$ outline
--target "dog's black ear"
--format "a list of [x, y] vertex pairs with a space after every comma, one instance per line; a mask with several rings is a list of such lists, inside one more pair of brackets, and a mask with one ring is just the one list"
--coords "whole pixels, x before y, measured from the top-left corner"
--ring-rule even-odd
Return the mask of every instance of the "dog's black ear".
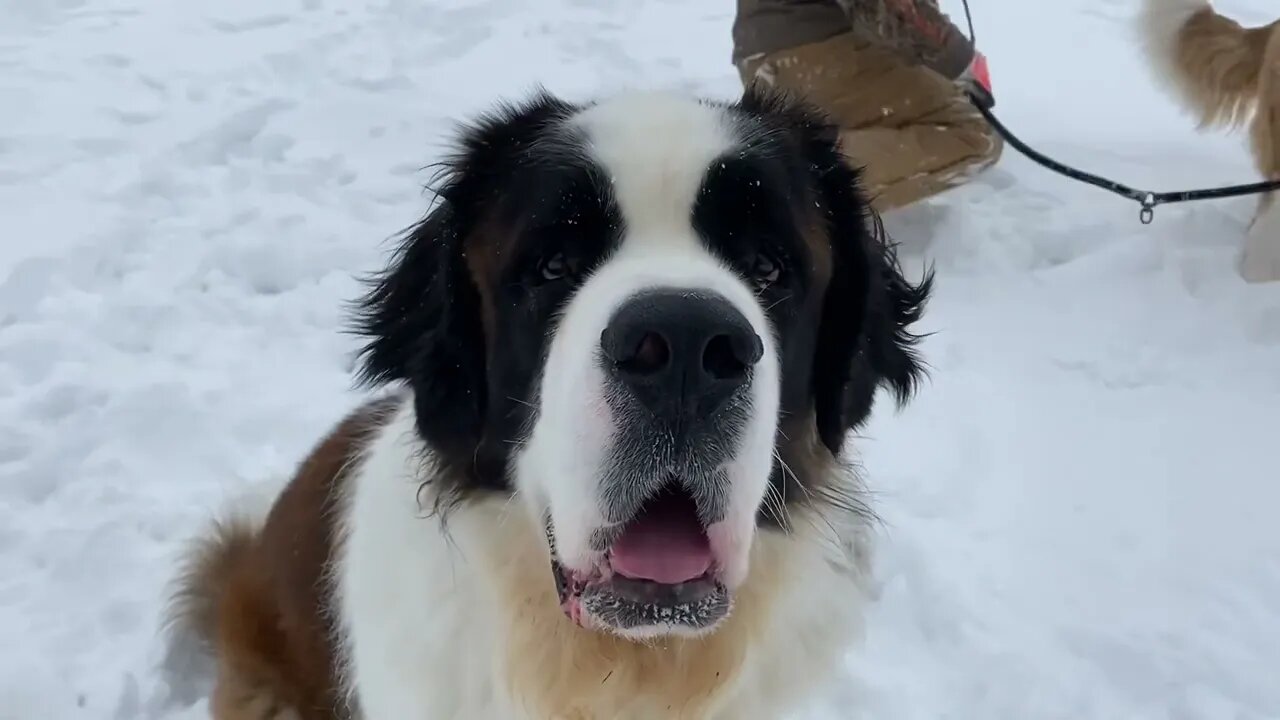
[[372, 279], [372, 285], [357, 307], [357, 332], [367, 339], [361, 353], [360, 379], [369, 386], [404, 381], [414, 389], [420, 430], [435, 446], [462, 450], [477, 443], [484, 423], [486, 358], [478, 291], [464, 263], [463, 243], [469, 231], [451, 202], [445, 198], [424, 220], [411, 229], [386, 270]]
[[540, 89], [521, 105], [502, 105], [462, 128], [455, 151], [439, 163], [435, 186], [438, 203], [425, 219], [410, 229], [386, 271], [372, 278], [370, 290], [356, 305], [356, 333], [367, 339], [360, 355], [360, 378], [368, 386], [403, 381], [414, 389], [419, 430], [436, 449], [471, 462], [484, 435], [487, 400], [487, 355], [480, 291], [465, 259], [480, 224], [494, 220], [505, 187], [529, 148], [549, 124], [570, 114], [574, 107]]
[[[925, 375], [924, 364], [915, 348], [921, 337], [910, 329], [921, 317], [932, 289], [933, 275], [929, 270], [918, 284], [914, 284], [905, 277], [878, 216], [868, 210], [865, 239], [868, 262], [867, 284], [863, 289], [862, 331], [858, 337], [850, 363], [848, 381], [843, 394], [842, 432], [860, 426], [871, 413], [876, 389], [883, 387], [891, 391], [899, 405], [908, 401]], [[839, 313], [839, 302], [829, 292], [825, 312]]]
[[931, 271], [918, 285], [906, 280], [880, 221], [861, 188], [860, 172], [852, 167], [840, 152], [837, 128], [816, 111], [794, 101], [789, 101], [790, 124], [800, 132], [831, 248], [831, 276], [822, 305], [813, 379], [816, 426], [823, 444], [838, 455], [847, 433], [862, 424], [871, 413], [877, 389], [884, 387], [892, 391], [900, 404], [909, 398], [925, 371], [914, 348], [919, 338], [909, 329], [921, 316], [932, 285]]

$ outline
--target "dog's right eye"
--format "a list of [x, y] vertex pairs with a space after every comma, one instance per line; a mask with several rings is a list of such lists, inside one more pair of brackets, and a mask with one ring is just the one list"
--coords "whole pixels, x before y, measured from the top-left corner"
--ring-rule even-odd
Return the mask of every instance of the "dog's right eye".
[[557, 254], [541, 261], [539, 269], [541, 275], [544, 280], [553, 281], [561, 279], [568, 273], [568, 266], [562, 253]]
[[541, 260], [538, 267], [539, 277], [546, 282], [555, 282], [570, 279], [576, 274], [576, 266], [562, 251]]
[[784, 270], [783, 262], [775, 256], [767, 252], [758, 253], [752, 262], [751, 275], [753, 282], [759, 290], [764, 290], [778, 282], [782, 275]]

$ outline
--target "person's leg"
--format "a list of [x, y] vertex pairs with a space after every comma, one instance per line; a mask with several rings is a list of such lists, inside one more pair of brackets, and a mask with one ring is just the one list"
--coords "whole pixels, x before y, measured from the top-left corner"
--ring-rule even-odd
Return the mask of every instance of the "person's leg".
[[909, 124], [897, 127], [868, 127], [843, 131], [841, 135], [842, 147], [851, 163], [863, 167], [863, 182], [877, 210], [886, 211], [910, 205], [965, 183], [974, 176], [997, 162], [1002, 154], [1003, 141], [964, 98], [960, 99]]
[[746, 54], [736, 63], [744, 85], [758, 82], [799, 95], [827, 113], [842, 129], [842, 144], [850, 163], [863, 168], [864, 183], [877, 210], [895, 209], [934, 195], [959, 184], [998, 161], [1004, 143], [953, 83], [924, 67], [907, 65], [892, 52], [861, 41], [848, 31], [814, 42], [769, 53]]
[[735, 19], [732, 28], [733, 51], [732, 62], [740, 67], [743, 62], [764, 57], [769, 54], [823, 40], [850, 31], [849, 19], [836, 0], [737, 0]]

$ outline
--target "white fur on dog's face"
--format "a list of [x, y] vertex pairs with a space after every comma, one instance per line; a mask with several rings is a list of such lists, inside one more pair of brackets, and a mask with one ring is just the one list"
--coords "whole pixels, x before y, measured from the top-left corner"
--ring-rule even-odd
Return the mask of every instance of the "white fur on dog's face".
[[[731, 126], [718, 108], [660, 95], [641, 95], [585, 110], [573, 122], [587, 136], [586, 152], [608, 174], [625, 227], [617, 250], [578, 288], [552, 333], [537, 401], [538, 415], [528, 439], [515, 461], [517, 489], [539, 521], [549, 517], [557, 560], [571, 570], [585, 572], [602, 562], [602, 551], [592, 546], [592, 538], [608, 523], [600, 482], [607, 474], [604, 464], [615, 461], [608, 448], [620, 422], [606, 401], [608, 380], [599, 360], [601, 334], [621, 303], [641, 291], [656, 288], [688, 289], [721, 296], [746, 318], [763, 343], [763, 356], [753, 370], [748, 391], [750, 409], [736, 448], [724, 468], [729, 486], [725, 517], [707, 528], [721, 580], [731, 591], [746, 578], [757, 515], [772, 473], [779, 404], [779, 361], [774, 332], [752, 289], [703, 246], [692, 224], [692, 210], [708, 166], [736, 144]], [[666, 143], [634, 143], [640, 137], [668, 139]]]

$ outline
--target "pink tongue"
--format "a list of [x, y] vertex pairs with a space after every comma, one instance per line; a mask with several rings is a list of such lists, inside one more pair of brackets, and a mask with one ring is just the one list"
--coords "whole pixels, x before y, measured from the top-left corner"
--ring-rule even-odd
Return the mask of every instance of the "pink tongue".
[[642, 515], [631, 523], [613, 545], [611, 563], [614, 571], [628, 578], [649, 580], [660, 584], [675, 584], [695, 579], [705, 574], [712, 565], [712, 554], [709, 541], [700, 523], [691, 511], [663, 502]]

